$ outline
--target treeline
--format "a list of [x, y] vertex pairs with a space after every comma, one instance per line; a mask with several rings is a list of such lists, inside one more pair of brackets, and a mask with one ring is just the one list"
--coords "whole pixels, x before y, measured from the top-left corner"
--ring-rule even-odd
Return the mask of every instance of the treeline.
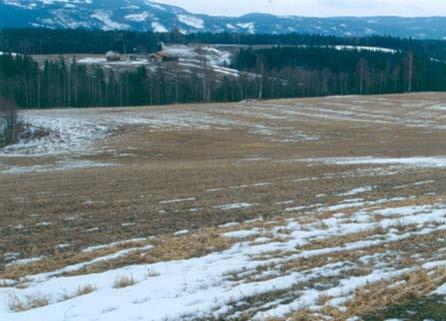
[[441, 91], [446, 90], [446, 63], [421, 56], [410, 49], [406, 52], [401, 51], [396, 53], [350, 50], [337, 50], [333, 48], [315, 46], [313, 47], [279, 47], [264, 49], [242, 49], [233, 61], [232, 67], [241, 70], [261, 74], [264, 83], [259, 90], [259, 97], [263, 98], [284, 97], [317, 96], [339, 94], [374, 94], [395, 93], [415, 91]]
[[257, 78], [243, 75], [239, 78], [228, 78], [218, 79], [211, 70], [201, 73], [190, 73], [172, 65], [159, 67], [156, 72], [150, 71], [143, 66], [134, 70], [119, 72], [102, 68], [98, 66], [88, 66], [79, 64], [75, 61], [68, 64], [62, 59], [58, 61], [47, 61], [41, 69], [36, 62], [28, 56], [15, 56], [8, 54], [0, 56], [0, 96], [16, 102], [19, 108], [85, 107], [112, 106], [130, 106], [219, 101], [222, 102], [235, 101], [254, 96], [257, 90]]
[[216, 34], [208, 33], [195, 33], [185, 36], [185, 43], [192, 43], [224, 44], [229, 45], [234, 44], [251, 46], [260, 45], [291, 46], [328, 46], [332, 45], [380, 47], [404, 51], [412, 50], [419, 55], [433, 58], [446, 60], [446, 41], [442, 40], [421, 40], [388, 36], [373, 35], [366, 37], [346, 37], [326, 36], [314, 34], [301, 34], [297, 33], [281, 34], [245, 34], [223, 33]]
[[322, 45], [346, 45], [383, 47], [405, 51], [412, 50], [418, 55], [446, 60], [446, 41], [436, 40], [418, 40], [386, 36], [354, 37], [341, 37], [301, 34], [295, 33], [275, 35], [271, 34], [197, 33], [184, 35], [176, 30], [165, 33], [122, 31], [110, 31], [75, 29], [57, 29], [30, 28], [26, 29], [6, 29], [0, 30], [0, 51], [13, 52], [25, 54], [53, 54], [76, 53], [91, 53], [102, 54], [109, 50], [114, 50], [122, 53], [145, 52], [157, 51], [161, 42], [186, 44], [195, 43], [237, 45], [305, 45], [309, 46]]
[[446, 64], [416, 55], [411, 51], [392, 54], [381, 52], [343, 50], [315, 47], [302, 48], [290, 47], [276, 47], [265, 49], [243, 49], [236, 55], [232, 66], [242, 71], [239, 77], [220, 77], [210, 69], [193, 72], [176, 67], [175, 63], [162, 64], [154, 71], [143, 66], [133, 70], [118, 72], [96, 66], [90, 66], [79, 64], [74, 60], [68, 64], [62, 59], [58, 61], [46, 61], [42, 68], [29, 56], [0, 55], [0, 96], [15, 102], [22, 108], [127, 106], [209, 102], [226, 102], [257, 98], [275, 98], [357, 94], [378, 94], [417, 91], [446, 91]]
[[0, 30], [0, 51], [27, 54], [50, 54], [81, 53], [102, 54], [107, 51], [112, 50], [123, 53], [132, 53], [135, 51], [143, 51], [152, 52], [158, 50], [160, 41], [178, 41], [173, 34], [167, 34], [163, 36], [150, 32], [144, 32], [110, 31], [75, 29], [59, 29], [28, 28], [24, 29], [4, 29]]

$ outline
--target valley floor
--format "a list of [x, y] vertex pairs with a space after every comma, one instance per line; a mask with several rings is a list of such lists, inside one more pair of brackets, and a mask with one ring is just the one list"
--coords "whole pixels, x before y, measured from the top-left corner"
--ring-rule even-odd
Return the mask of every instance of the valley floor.
[[[217, 104], [130, 108], [45, 110], [23, 111], [19, 119], [28, 125], [28, 138], [0, 152], [0, 319], [15, 321], [106, 320], [268, 320], [327, 320], [372, 321], [396, 318], [418, 320], [410, 310], [424, 302], [418, 312], [426, 319], [442, 320], [446, 290], [446, 93], [421, 93], [407, 95], [334, 97]], [[431, 316], [425, 305], [433, 306]]]

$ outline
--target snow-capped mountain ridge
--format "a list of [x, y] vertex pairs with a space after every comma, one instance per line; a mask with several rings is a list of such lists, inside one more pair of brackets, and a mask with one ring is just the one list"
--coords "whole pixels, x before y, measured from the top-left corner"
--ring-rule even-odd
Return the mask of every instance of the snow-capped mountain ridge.
[[278, 16], [254, 13], [238, 17], [211, 16], [191, 13], [179, 7], [154, 2], [146, 0], [0, 0], [0, 28], [33, 27], [62, 28], [78, 28], [112, 30], [116, 29], [125, 30], [165, 32], [177, 28], [183, 33], [202, 32], [274, 33], [273, 34], [294, 32], [327, 35], [346, 36], [363, 36], [375, 34], [420, 38], [446, 39], [446, 17], [411, 18], [391, 17], [347, 17], [319, 18], [288, 16]]

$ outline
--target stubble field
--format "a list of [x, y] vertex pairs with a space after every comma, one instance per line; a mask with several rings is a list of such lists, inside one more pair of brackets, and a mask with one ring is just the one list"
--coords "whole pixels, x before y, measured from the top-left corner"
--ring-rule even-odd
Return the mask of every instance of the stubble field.
[[23, 111], [19, 116], [28, 129], [29, 137], [0, 151], [0, 319], [44, 321], [77, 320], [260, 320], [383, 320], [403, 316], [414, 302], [433, 300], [443, 303], [446, 292], [446, 93], [422, 93], [406, 95], [334, 97], [216, 104], [130, 108]]

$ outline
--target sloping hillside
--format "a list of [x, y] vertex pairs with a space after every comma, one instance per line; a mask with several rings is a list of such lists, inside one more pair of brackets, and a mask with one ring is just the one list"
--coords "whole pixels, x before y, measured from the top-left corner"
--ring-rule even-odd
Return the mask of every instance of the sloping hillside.
[[295, 32], [326, 35], [349, 36], [366, 36], [374, 34], [399, 36], [403, 37], [443, 39], [446, 35], [446, 17], [414, 18], [386, 17], [371, 17], [357, 18], [353, 17], [319, 18], [296, 17], [290, 16], [285, 17], [254, 13], [238, 17], [210, 16], [190, 13], [182, 8], [143, 0], [0, 0], [0, 27], [37, 27], [60, 28], [80, 28], [110, 30], [120, 29], [127, 30], [165, 32], [178, 28], [182, 33], [202, 32], [271, 33], [275, 34]]

